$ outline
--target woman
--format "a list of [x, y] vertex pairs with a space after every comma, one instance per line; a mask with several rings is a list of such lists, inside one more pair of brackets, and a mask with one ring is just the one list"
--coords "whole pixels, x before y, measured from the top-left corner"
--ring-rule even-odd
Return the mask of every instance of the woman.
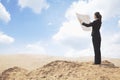
[[99, 12], [95, 12], [94, 16], [95, 20], [92, 22], [88, 24], [83, 22], [82, 25], [86, 26], [87, 27], [92, 27], [92, 35], [91, 33], [92, 37], [92, 40], [94, 49], [95, 57], [94, 64], [101, 64], [101, 53], [100, 49], [101, 45], [101, 39], [100, 30], [102, 22], [101, 21], [102, 17], [100, 13]]

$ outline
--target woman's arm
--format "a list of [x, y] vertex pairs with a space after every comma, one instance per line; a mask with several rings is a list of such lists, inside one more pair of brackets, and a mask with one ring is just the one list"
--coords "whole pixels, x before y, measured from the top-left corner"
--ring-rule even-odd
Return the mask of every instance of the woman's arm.
[[94, 22], [92, 22], [88, 24], [83, 22], [82, 25], [86, 26], [87, 27], [92, 27], [94, 24]]

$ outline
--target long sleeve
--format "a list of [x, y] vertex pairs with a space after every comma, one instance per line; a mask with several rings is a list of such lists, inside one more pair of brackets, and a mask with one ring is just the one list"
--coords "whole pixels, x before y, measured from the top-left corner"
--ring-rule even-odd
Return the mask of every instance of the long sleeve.
[[87, 27], [92, 27], [94, 24], [94, 22], [92, 22], [88, 24], [83, 22], [82, 25], [86, 26]]
[[92, 36], [99, 35], [101, 33], [99, 31], [102, 23], [101, 22], [100, 20], [96, 20], [88, 24], [87, 23], [83, 23], [81, 24], [87, 27], [92, 27]]

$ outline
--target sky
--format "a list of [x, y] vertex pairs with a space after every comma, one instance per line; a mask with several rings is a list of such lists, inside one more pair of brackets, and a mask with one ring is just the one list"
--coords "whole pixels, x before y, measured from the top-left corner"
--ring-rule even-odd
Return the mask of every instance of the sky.
[[79, 22], [76, 17], [76, 13], [85, 14], [89, 15], [92, 22], [94, 20], [93, 16], [96, 11], [99, 11], [102, 15], [102, 24], [101, 31], [102, 41], [101, 50], [102, 56], [106, 57], [115, 58], [120, 58], [120, 9], [120, 5], [119, 7], [120, 0], [0, 0], [0, 54], [43, 54], [55, 56], [75, 57], [90, 56], [94, 56], [93, 47], [91, 39], [91, 32], [89, 31], [83, 31]]

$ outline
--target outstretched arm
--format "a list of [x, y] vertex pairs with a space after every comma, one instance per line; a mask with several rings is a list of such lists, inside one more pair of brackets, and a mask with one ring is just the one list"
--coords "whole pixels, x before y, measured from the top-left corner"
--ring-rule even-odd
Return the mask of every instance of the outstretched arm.
[[87, 27], [92, 27], [93, 26], [93, 22], [92, 22], [88, 24], [83, 22], [82, 25], [86, 26]]

